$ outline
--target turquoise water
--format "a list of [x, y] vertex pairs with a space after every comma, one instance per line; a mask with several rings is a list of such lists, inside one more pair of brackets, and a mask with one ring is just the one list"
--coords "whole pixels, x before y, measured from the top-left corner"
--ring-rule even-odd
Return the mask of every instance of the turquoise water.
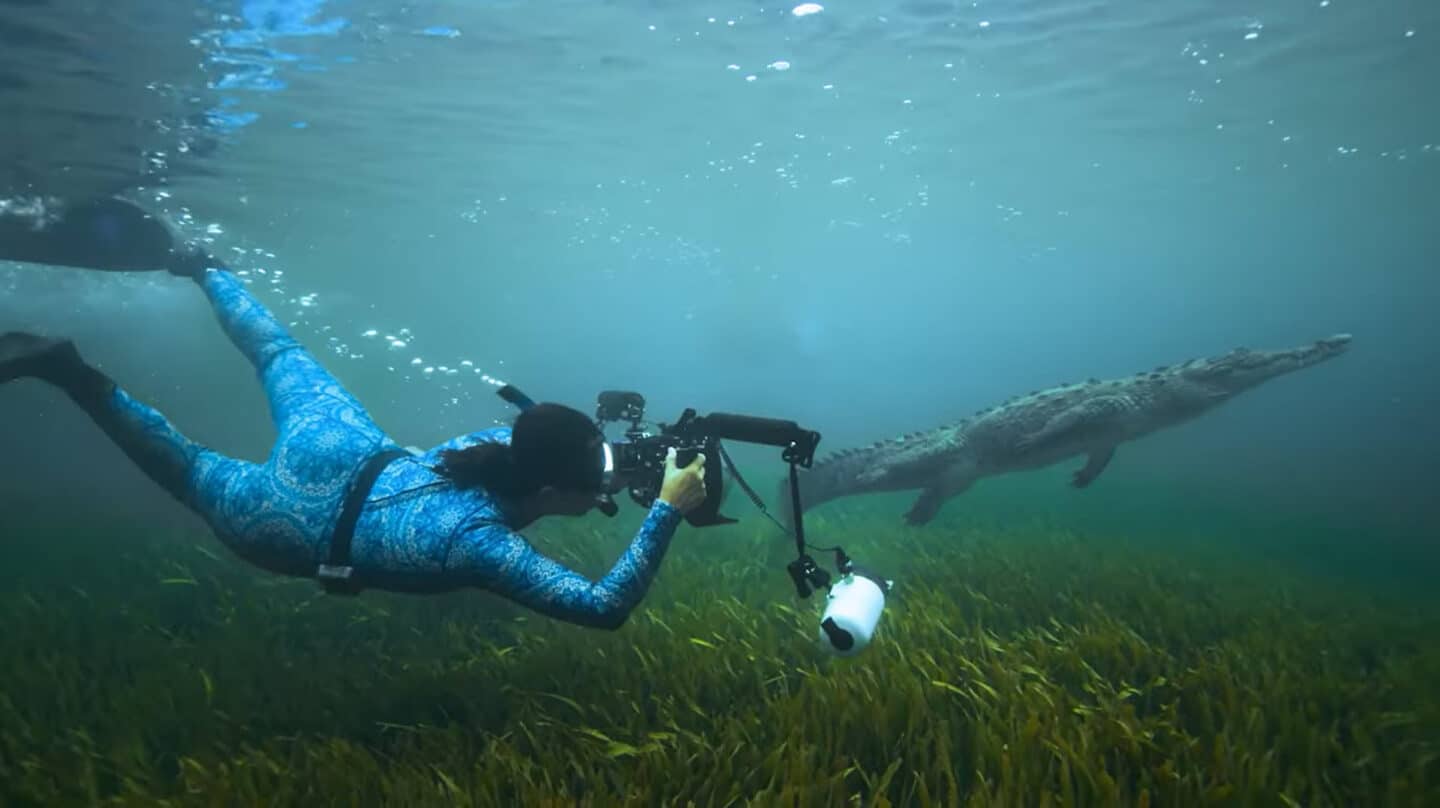
[[[686, 407], [792, 419], [823, 433], [821, 453], [925, 429], [1059, 381], [1115, 377], [1237, 347], [1281, 348], [1348, 331], [1356, 340], [1345, 357], [1273, 382], [1190, 424], [1123, 446], [1105, 476], [1086, 492], [1066, 488], [1069, 466], [987, 480], [917, 532], [900, 525], [910, 496], [857, 497], [817, 507], [817, 522], [882, 554], [889, 544], [949, 546], [974, 530], [1002, 536], [1022, 525], [1154, 548], [1212, 546], [1239, 571], [1400, 600], [1397, 613], [1432, 614], [1440, 519], [1433, 491], [1440, 453], [1437, 216], [1440, 212], [1440, 118], [1430, 77], [1440, 74], [1440, 7], [1424, 2], [915, 2], [798, 4], [234, 2], [106, 5], [0, 2], [0, 195], [118, 193], [174, 218], [237, 268], [400, 442], [425, 446], [510, 418], [494, 379], [587, 411], [604, 387], [644, 391], [653, 418], [670, 421]], [[84, 354], [199, 440], [239, 457], [263, 458], [272, 438], [263, 395], [191, 286], [162, 274], [109, 275], [0, 263], [0, 326], [72, 336]], [[36, 566], [7, 569], [5, 609], [22, 614], [22, 596], [69, 591], [69, 566], [93, 589], [116, 536], [143, 537], [145, 564], [192, 564], [196, 544], [223, 552], [192, 517], [147, 481], [60, 395], [27, 381], [1, 393], [0, 534]], [[86, 612], [70, 604], [49, 655], [82, 670]], [[173, 608], [142, 576], [107, 582], [102, 604]], [[750, 552], [749, 598], [784, 597], [783, 562]], [[769, 450], [733, 448], [745, 471], [767, 493], [784, 468]], [[476, 605], [460, 596], [404, 616], [417, 629]], [[769, 526], [740, 495], [730, 498], [746, 537]], [[619, 537], [640, 518], [628, 507], [616, 523], [588, 519], [583, 527]], [[653, 608], [684, 608], [690, 579], [681, 577]], [[213, 591], [251, 591], [237, 559]], [[100, 733], [119, 716], [98, 707], [73, 721]], [[270, 620], [298, 595], [255, 593]], [[44, 745], [10, 747], [7, 765]]]
[[[1248, 4], [840, 4], [797, 16], [793, 7], [740, 4], [694, 7], [426, 3], [406, 6], [277, 2], [79, 15], [60, 3], [6, 10], [5, 102], [18, 112], [10, 138], [12, 175], [101, 191], [128, 177], [131, 197], [177, 217], [257, 280], [260, 292], [404, 442], [428, 445], [510, 415], [486, 377], [586, 409], [601, 387], [641, 389], [658, 420], [689, 407], [792, 418], [822, 432], [825, 451], [936, 425], [1034, 388], [1091, 377], [1112, 377], [1236, 347], [1284, 347], [1345, 330], [1357, 340], [1342, 360], [1274, 383], [1193, 424], [1124, 448], [1107, 477], [1172, 477], [1300, 507], [1332, 507], [1434, 533], [1436, 301], [1434, 219], [1440, 123], [1423, 78], [1434, 72], [1433, 9], [1422, 3]], [[85, 353], [223, 451], [263, 456], [270, 434], [260, 394], [192, 291], [167, 279], [5, 269], [5, 321], [74, 335]], [[92, 482], [125, 503], [154, 493], [94, 441], [71, 410], [30, 389], [9, 392], [0, 407], [42, 415], [6, 438], [7, 454], [37, 458], [46, 446], [85, 447], [107, 472]], [[12, 481], [18, 492], [39, 493], [74, 472], [48, 463]], [[150, 161], [110, 153], [143, 145]]]

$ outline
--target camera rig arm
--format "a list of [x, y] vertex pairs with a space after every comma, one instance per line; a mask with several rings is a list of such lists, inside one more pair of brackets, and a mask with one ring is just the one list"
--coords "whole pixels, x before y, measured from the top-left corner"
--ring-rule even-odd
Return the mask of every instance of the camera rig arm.
[[783, 448], [782, 459], [794, 466], [809, 468], [813, 463], [815, 451], [821, 437], [819, 432], [804, 429], [792, 421], [724, 413], [714, 413], [698, 417], [693, 409], [687, 409], [676, 424], [667, 430], [676, 434], [687, 434]]
[[[783, 447], [782, 457], [789, 465], [790, 512], [793, 522], [792, 529], [798, 556], [787, 567], [798, 594], [806, 598], [813, 589], [829, 587], [831, 577], [807, 554], [798, 469], [811, 467], [821, 433], [803, 428], [791, 421], [725, 413], [696, 416], [694, 409], [687, 409], [674, 426], [665, 430], [667, 434], [705, 438], [707, 445], [714, 446], [731, 469], [736, 481], [761, 511], [766, 512], [763, 501], [743, 479], [719, 444], [719, 440], [726, 439], [749, 443]], [[703, 523], [714, 524], [724, 520], [712, 506], [698, 517]], [[844, 558], [843, 551], [836, 547], [840, 558]], [[843, 575], [846, 562], [840, 561]]]

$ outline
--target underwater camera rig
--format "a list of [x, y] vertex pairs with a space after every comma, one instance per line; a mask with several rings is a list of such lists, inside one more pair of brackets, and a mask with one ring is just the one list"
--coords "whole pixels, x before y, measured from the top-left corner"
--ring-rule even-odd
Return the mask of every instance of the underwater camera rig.
[[612, 390], [598, 394], [596, 420], [602, 431], [607, 424], [622, 421], [628, 422], [623, 439], [611, 443], [616, 474], [627, 482], [631, 498], [639, 505], [648, 507], [660, 493], [668, 450], [674, 448], [677, 452], [676, 464], [684, 468], [700, 453], [725, 462], [708, 464], [705, 472], [706, 500], [686, 515], [687, 522], [698, 527], [732, 523], [737, 521], [718, 513], [723, 496], [723, 472], [728, 469], [739, 485], [753, 496], [753, 491], [739, 474], [720, 442], [726, 440], [780, 447], [783, 460], [790, 465], [792, 478], [791, 493], [797, 515], [799, 511], [799, 492], [796, 468], [810, 468], [821, 433], [802, 428], [792, 421], [722, 413], [699, 416], [693, 408], [687, 408], [674, 424], [645, 425], [645, 397], [635, 392]]
[[[649, 424], [645, 419], [645, 396], [633, 391], [607, 390], [598, 394], [595, 421], [602, 434], [608, 425], [625, 421], [624, 439], [606, 442], [606, 479], [622, 481], [634, 502], [648, 509], [660, 494], [668, 451], [675, 448], [677, 465], [683, 469], [702, 453], [709, 459], [718, 457], [723, 463], [708, 462], [705, 469], [706, 499], [684, 517], [692, 526], [703, 527], [737, 522], [719, 513], [726, 470], [761, 512], [794, 537], [798, 556], [786, 566], [799, 598], [808, 598], [815, 589], [830, 590], [819, 636], [826, 649], [844, 657], [858, 652], [868, 644], [893, 582], [854, 564], [841, 547], [813, 548], [835, 552], [840, 580], [832, 586], [831, 577], [807, 552], [798, 471], [812, 466], [821, 433], [803, 428], [792, 421], [726, 413], [700, 414], [688, 407], [673, 424]], [[789, 465], [789, 504], [794, 528], [788, 528], [767, 511], [764, 501], [742, 477], [720, 441], [725, 440], [780, 447], [782, 459]], [[500, 397], [524, 410], [534, 402], [509, 384], [498, 390]], [[601, 497], [601, 511], [612, 517], [619, 511], [607, 494]]]

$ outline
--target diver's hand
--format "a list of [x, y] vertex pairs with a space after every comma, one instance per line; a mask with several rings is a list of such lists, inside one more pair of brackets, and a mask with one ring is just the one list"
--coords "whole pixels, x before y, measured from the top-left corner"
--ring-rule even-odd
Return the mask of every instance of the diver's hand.
[[706, 499], [706, 489], [704, 480], [705, 453], [699, 453], [689, 465], [682, 469], [677, 466], [676, 451], [673, 447], [668, 450], [664, 475], [659, 499], [671, 505], [684, 514], [701, 504]]

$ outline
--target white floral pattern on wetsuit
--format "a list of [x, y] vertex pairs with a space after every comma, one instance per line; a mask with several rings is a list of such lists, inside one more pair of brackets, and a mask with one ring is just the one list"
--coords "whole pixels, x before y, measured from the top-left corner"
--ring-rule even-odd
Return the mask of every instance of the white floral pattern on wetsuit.
[[[226, 457], [186, 438], [160, 413], [117, 387], [90, 415], [146, 474], [200, 515], [228, 547], [251, 562], [281, 574], [312, 576], [324, 557], [350, 481], [366, 458], [382, 450], [400, 448], [370, 418], [360, 403], [304, 349], [232, 273], [209, 270], [200, 281], [226, 334], [257, 369], [278, 434], [272, 453], [263, 465]], [[357, 522], [352, 553], [357, 574], [366, 586], [409, 591], [439, 591], [476, 586], [502, 594], [548, 615], [581, 624], [613, 627], [621, 623], [643, 596], [660, 565], [681, 517], [676, 509], [658, 500], [623, 556], [606, 576], [595, 583], [544, 556], [510, 528], [500, 504], [483, 489], [458, 490], [434, 470], [440, 451], [486, 441], [509, 442], [508, 427], [460, 436], [422, 455], [393, 461], [377, 479]]]
[[501, 427], [456, 438], [417, 457], [403, 458], [390, 464], [376, 481], [357, 524], [351, 556], [360, 578], [400, 591], [430, 592], [463, 587], [478, 587], [493, 591], [545, 614], [588, 625], [610, 627], [618, 626], [642, 599], [660, 565], [680, 521], [680, 511], [657, 499], [635, 537], [607, 575], [594, 582], [536, 551], [525, 538], [512, 530], [501, 503], [481, 489], [456, 490], [435, 471], [442, 451], [488, 442], [509, 443], [510, 428]]

